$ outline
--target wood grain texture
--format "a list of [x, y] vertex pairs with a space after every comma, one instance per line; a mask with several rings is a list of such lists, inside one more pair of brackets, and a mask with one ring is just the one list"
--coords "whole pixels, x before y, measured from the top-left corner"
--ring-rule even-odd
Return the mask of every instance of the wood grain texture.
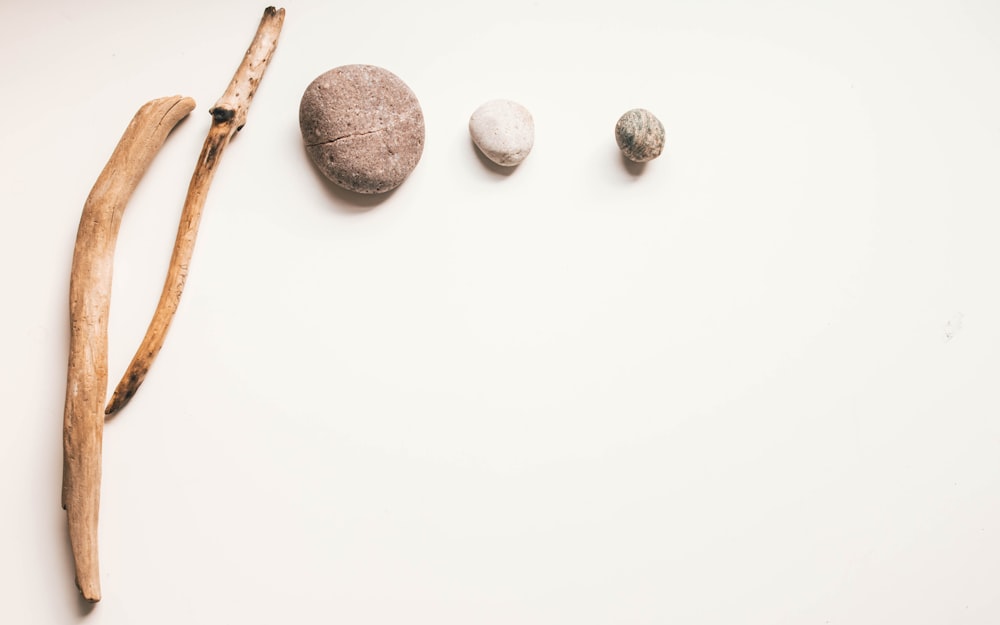
[[246, 123], [248, 110], [265, 71], [274, 53], [285, 15], [285, 10], [268, 7], [264, 12], [253, 40], [224, 94], [210, 111], [213, 120], [190, 182], [177, 233], [170, 263], [160, 298], [144, 337], [132, 360], [117, 386], [105, 410], [107, 416], [113, 415], [124, 407], [138, 390], [164, 343], [167, 332], [178, 307], [185, 284], [207, 195], [222, 154], [232, 138]]
[[98, 557], [98, 515], [100, 498], [101, 462], [104, 410], [108, 380], [107, 362], [108, 356], [107, 338], [114, 251], [125, 206], [154, 157], [175, 125], [195, 108], [192, 98], [173, 96], [151, 101], [141, 107], [134, 116], [94, 185], [84, 205], [73, 255], [70, 285], [70, 343], [64, 418], [64, 461], [62, 505], [67, 512], [70, 541], [74, 559], [77, 585], [86, 599], [95, 603], [101, 599]]

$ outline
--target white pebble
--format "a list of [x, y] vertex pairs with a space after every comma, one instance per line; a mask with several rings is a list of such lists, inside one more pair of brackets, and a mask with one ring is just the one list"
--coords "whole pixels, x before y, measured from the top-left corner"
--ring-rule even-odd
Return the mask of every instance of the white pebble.
[[531, 114], [523, 105], [507, 100], [492, 100], [479, 107], [472, 115], [469, 121], [469, 130], [473, 141], [486, 157], [495, 163], [504, 166], [515, 166], [522, 162], [528, 155], [532, 148], [534, 139], [534, 126]]

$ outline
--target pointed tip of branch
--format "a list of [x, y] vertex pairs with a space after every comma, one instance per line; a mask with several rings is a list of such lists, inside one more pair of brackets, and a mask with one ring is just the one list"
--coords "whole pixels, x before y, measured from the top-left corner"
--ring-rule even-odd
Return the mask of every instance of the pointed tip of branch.
[[105, 408], [104, 413], [105, 419], [111, 418], [121, 410], [128, 403], [135, 391], [133, 388], [130, 392], [122, 394], [117, 389]]
[[104, 414], [106, 419], [113, 416], [126, 406], [136, 393], [144, 378], [144, 375], [138, 375], [131, 366], [115, 389], [110, 400], [105, 408]]

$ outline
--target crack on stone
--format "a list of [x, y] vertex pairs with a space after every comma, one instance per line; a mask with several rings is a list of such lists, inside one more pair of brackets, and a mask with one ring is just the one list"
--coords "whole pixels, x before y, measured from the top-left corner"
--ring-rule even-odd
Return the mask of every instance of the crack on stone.
[[332, 144], [345, 139], [364, 136], [378, 133], [385, 132], [387, 128], [380, 128], [372, 130], [346, 134], [327, 140], [307, 144], [307, 147], [314, 147], [324, 145]]

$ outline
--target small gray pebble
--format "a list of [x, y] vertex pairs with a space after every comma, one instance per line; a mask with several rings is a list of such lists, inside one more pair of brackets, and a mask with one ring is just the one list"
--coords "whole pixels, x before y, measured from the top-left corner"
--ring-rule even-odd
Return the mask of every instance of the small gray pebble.
[[492, 100], [479, 107], [471, 116], [469, 122], [469, 130], [473, 141], [486, 157], [495, 163], [504, 166], [516, 166], [528, 156], [533, 146], [534, 136], [534, 126], [531, 114], [524, 106], [510, 100]]
[[386, 192], [400, 185], [415, 168], [422, 154], [425, 136], [424, 117], [419, 103], [414, 93], [399, 77], [385, 69], [370, 65], [346, 65], [332, 69], [316, 78], [306, 89], [301, 99], [299, 114], [300, 129], [308, 153], [319, 170], [338, 185], [356, 192], [370, 194]]
[[632, 109], [623, 114], [616, 124], [615, 135], [617, 144], [626, 157], [635, 162], [646, 162], [659, 156], [664, 148], [665, 138], [664, 127], [658, 118], [649, 111], [644, 109]]

